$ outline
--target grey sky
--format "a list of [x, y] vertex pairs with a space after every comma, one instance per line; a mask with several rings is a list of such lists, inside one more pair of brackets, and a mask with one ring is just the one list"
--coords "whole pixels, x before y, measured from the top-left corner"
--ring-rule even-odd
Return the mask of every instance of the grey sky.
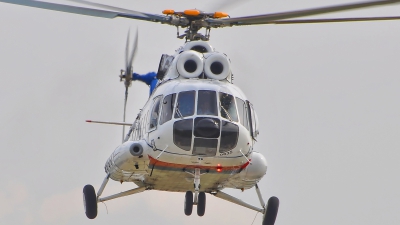
[[[265, 155], [269, 164], [268, 172], [259, 185], [265, 199], [273, 195], [280, 197], [281, 205], [276, 224], [346, 224], [396, 224], [400, 222], [399, 206], [400, 192], [400, 103], [400, 21], [303, 25], [270, 25], [215, 29], [211, 31], [211, 44], [231, 58], [235, 81], [255, 106], [261, 125], [259, 140], [255, 149]], [[0, 147], [1, 151], [0, 168], [3, 172], [0, 184], [0, 224], [116, 224], [121, 223], [152, 224], [251, 224], [256, 213], [208, 195], [206, 213], [202, 218], [195, 215], [188, 217], [183, 214], [183, 194], [151, 191], [107, 202], [108, 214], [104, 205], [100, 203], [98, 217], [90, 222], [84, 214], [81, 192], [84, 185], [93, 184], [97, 190], [105, 175], [103, 167], [106, 160], [121, 140], [121, 127], [115, 126], [85, 124], [86, 119], [122, 121], [124, 87], [117, 77], [124, 64], [124, 51], [126, 34], [129, 27], [139, 29], [139, 50], [134, 66], [135, 72], [143, 73], [156, 70], [161, 53], [170, 54], [184, 42], [175, 38], [175, 27], [124, 19], [103, 19], [49, 11], [0, 3]], [[229, 11], [231, 17], [306, 8], [350, 2], [342, 0], [301, 0], [270, 1], [253, 0]], [[151, 13], [161, 13], [162, 9], [212, 8], [213, 1], [158, 1], [144, 2], [123, 0], [105, 1], [103, 3]], [[148, 97], [148, 89], [143, 83], [134, 83], [130, 91], [127, 119], [131, 122]], [[327, 18], [345, 16], [400, 16], [400, 5], [317, 16]], [[228, 192], [250, 203], [259, 205], [255, 190], [242, 192], [234, 190]], [[110, 194], [132, 188], [134, 184], [109, 182], [104, 194]], [[260, 214], [254, 224], [262, 224]]]

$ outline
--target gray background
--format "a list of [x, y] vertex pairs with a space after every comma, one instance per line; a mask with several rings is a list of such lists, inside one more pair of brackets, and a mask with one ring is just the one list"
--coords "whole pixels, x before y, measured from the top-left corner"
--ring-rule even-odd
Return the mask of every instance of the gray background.
[[[276, 224], [399, 224], [400, 116], [400, 21], [301, 25], [271, 25], [213, 29], [210, 44], [231, 58], [235, 81], [255, 106], [261, 123], [260, 134], [256, 149], [265, 155], [269, 163], [268, 173], [259, 184], [265, 199], [273, 195], [280, 197], [281, 205]], [[184, 42], [175, 38], [175, 27], [125, 19], [104, 19], [49, 11], [0, 3], [0, 172], [0, 224], [193, 224], [251, 224], [257, 213], [208, 195], [206, 214], [201, 218], [194, 214], [188, 218], [183, 212], [183, 194], [152, 191], [107, 202], [108, 214], [104, 205], [100, 203], [98, 217], [91, 221], [84, 216], [81, 193], [82, 187], [89, 183], [98, 188], [105, 175], [103, 167], [107, 158], [120, 143], [121, 127], [85, 123], [85, 119], [122, 121], [124, 87], [118, 78], [119, 71], [124, 65], [124, 47], [128, 28], [139, 28], [139, 48], [134, 70], [140, 73], [156, 70], [161, 53], [170, 54]], [[223, 7], [232, 17], [307, 8], [350, 2], [346, 0], [268, 0], [253, 0], [236, 7]], [[217, 5], [214, 1], [141, 1], [115, 0], [102, 3], [153, 13], [158, 13], [167, 8], [182, 10], [195, 7], [213, 11]], [[148, 86], [135, 82], [130, 90], [127, 121], [132, 121], [148, 97]], [[317, 16], [328, 18], [346, 16], [400, 16], [400, 5]], [[230, 190], [228, 192], [255, 205], [259, 205], [255, 190], [244, 191]], [[109, 194], [133, 188], [134, 184], [109, 182], [104, 194]], [[260, 213], [253, 224], [262, 224]]]

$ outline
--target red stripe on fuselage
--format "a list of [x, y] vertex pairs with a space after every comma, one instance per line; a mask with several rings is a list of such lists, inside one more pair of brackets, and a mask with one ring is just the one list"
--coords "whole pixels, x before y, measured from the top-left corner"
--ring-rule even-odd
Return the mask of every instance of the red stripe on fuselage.
[[221, 169], [225, 172], [229, 171], [240, 170], [240, 171], [244, 169], [248, 166], [250, 162], [249, 161], [244, 164], [235, 166], [222, 166], [224, 165], [217, 166], [213, 166], [195, 165], [177, 164], [160, 161], [150, 156], [149, 157], [150, 163], [150, 167], [154, 166], [157, 167], [167, 168], [174, 169], [193, 169], [198, 168], [202, 170], [207, 170], [215, 172], [217, 172], [217, 168]]

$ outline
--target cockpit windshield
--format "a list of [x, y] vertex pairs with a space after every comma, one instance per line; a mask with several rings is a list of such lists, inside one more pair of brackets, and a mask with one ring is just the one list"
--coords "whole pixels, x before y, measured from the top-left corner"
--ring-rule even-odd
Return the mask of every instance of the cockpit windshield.
[[[186, 91], [166, 96], [163, 102], [162, 117], [161, 122], [170, 120], [170, 112], [173, 108], [175, 94], [177, 99], [175, 106], [174, 115], [175, 120], [173, 128], [173, 137], [175, 145], [186, 151], [192, 151], [192, 155], [213, 156], [218, 153], [225, 153], [236, 147], [239, 135], [239, 114], [241, 115], [240, 122], [247, 125], [248, 120], [241, 117], [248, 117], [247, 114], [243, 115], [244, 108], [244, 102], [237, 98], [230, 94], [209, 90], [200, 90], [196, 91]], [[241, 106], [238, 113], [238, 104]], [[166, 110], [164, 117], [164, 106]], [[195, 105], [197, 98], [197, 108]], [[235, 103], [239, 100], [242, 102]]]
[[191, 116], [194, 114], [195, 100], [195, 96], [196, 92], [194, 91], [187, 91], [179, 93], [176, 107], [175, 118]]
[[198, 93], [198, 97], [197, 114], [200, 115], [209, 115], [218, 116], [217, 101], [216, 96], [216, 92], [214, 91], [200, 90]]
[[238, 118], [237, 113], [235, 101], [233, 96], [229, 94], [223, 93], [219, 93], [220, 103], [220, 112], [222, 117], [228, 119], [232, 121], [238, 122]]

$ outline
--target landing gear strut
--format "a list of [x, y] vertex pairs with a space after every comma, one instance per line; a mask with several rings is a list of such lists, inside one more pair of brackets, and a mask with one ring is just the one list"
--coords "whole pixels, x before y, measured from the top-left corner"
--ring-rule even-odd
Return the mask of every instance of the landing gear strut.
[[255, 188], [262, 208], [259, 208], [244, 202], [243, 201], [225, 193], [220, 191], [210, 193], [217, 197], [228, 201], [242, 206], [264, 214], [263, 221], [262, 225], [274, 225], [277, 216], [279, 205], [279, 200], [278, 198], [274, 196], [269, 199], [267, 204], [264, 203], [262, 196], [257, 184], [256, 183]]

